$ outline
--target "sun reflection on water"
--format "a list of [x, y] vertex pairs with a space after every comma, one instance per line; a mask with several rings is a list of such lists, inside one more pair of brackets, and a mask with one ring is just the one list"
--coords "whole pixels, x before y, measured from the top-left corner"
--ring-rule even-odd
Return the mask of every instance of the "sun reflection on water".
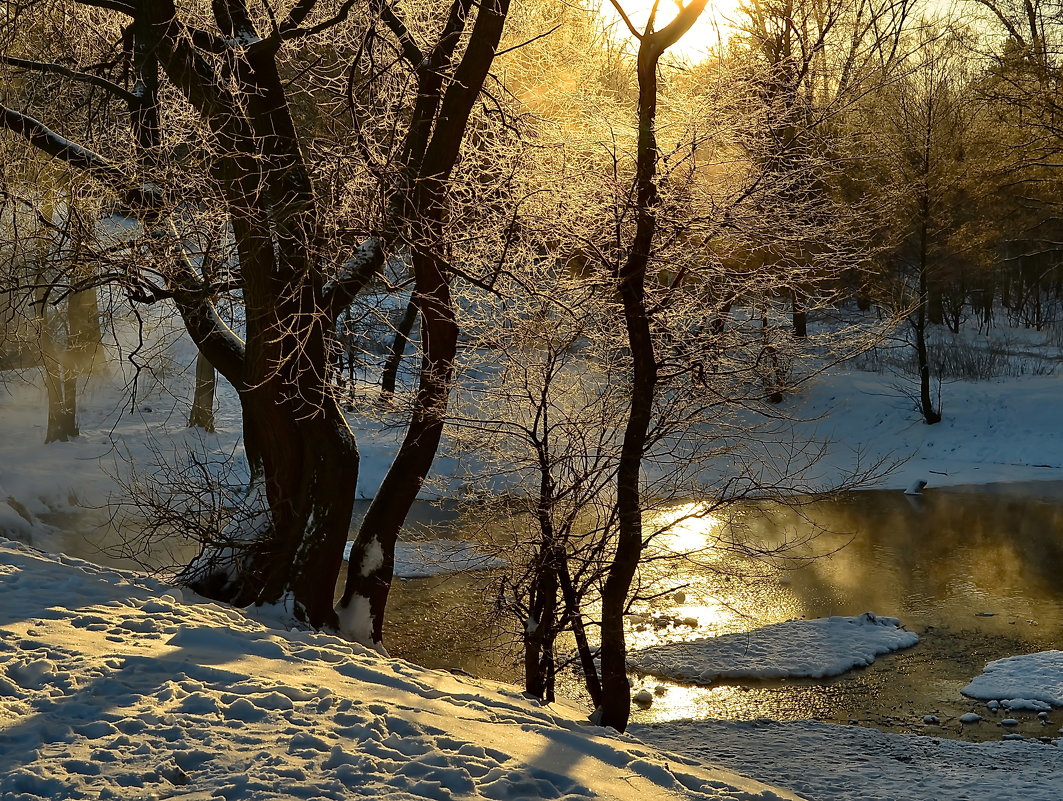
[[669, 507], [651, 516], [647, 522], [647, 528], [654, 532], [653, 547], [674, 554], [685, 555], [701, 552], [716, 545], [724, 521], [710, 511], [712, 507], [704, 502], [688, 502]]

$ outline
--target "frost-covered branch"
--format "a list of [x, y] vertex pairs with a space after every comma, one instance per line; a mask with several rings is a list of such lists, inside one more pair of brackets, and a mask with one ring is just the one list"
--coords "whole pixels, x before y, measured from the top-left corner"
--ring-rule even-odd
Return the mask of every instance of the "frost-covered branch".
[[119, 193], [124, 203], [139, 211], [161, 208], [164, 200], [163, 193], [156, 187], [139, 185], [117, 167], [91, 150], [64, 137], [34, 118], [0, 104], [0, 125], [25, 139], [38, 149], [78, 169], [86, 171]]
[[0, 56], [0, 61], [19, 69], [45, 73], [57, 74], [75, 81], [86, 83], [103, 89], [119, 99], [129, 103], [135, 103], [139, 99], [137, 95], [112, 82], [100, 76], [74, 70], [57, 63], [35, 61], [7, 56]]

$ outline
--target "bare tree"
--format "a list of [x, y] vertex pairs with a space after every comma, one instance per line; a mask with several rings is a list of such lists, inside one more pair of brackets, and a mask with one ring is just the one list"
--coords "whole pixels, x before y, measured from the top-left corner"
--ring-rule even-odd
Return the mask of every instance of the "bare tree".
[[[432, 460], [449, 379], [454, 333], [445, 268], [436, 242], [445, 213], [447, 176], [459, 153], [466, 125], [495, 53], [507, 11], [505, 0], [478, 6], [460, 0], [450, 5], [437, 32], [422, 20], [408, 24], [388, 2], [377, 2], [352, 26], [353, 3], [297, 2], [282, 17], [239, 0], [179, 8], [172, 2], [78, 1], [58, 40], [19, 35], [40, 7], [29, 3], [3, 33], [6, 70], [37, 74], [68, 82], [105, 113], [83, 118], [81, 143], [57, 131], [70, 122], [61, 99], [18, 96], [18, 84], [5, 83], [0, 114], [4, 128], [30, 146], [85, 172], [139, 220], [144, 234], [117, 282], [134, 300], [175, 303], [196, 346], [239, 394], [252, 491], [268, 512], [261, 528], [204, 551], [183, 578], [203, 593], [240, 604], [267, 603], [291, 596], [297, 614], [315, 627], [337, 626], [332, 597], [349, 525], [357, 477], [358, 451], [333, 389], [331, 359], [336, 318], [380, 270], [393, 246], [402, 241], [412, 254], [425, 342], [420, 401], [406, 444], [370, 518], [388, 517], [380, 529], [360, 540], [360, 553], [375, 545], [379, 558], [358, 561], [352, 597], [372, 597], [376, 614], [382, 614], [381, 576], [390, 576], [389, 543]], [[347, 125], [356, 151], [346, 158], [315, 138], [297, 103], [316, 94], [341, 102], [346, 45], [372, 85], [383, 60], [414, 65], [414, 96], [397, 90], [375, 111], [391, 134], [374, 140]], [[231, 259], [194, 251], [186, 230], [221, 213], [231, 240]], [[360, 196], [321, 183], [361, 169]], [[221, 296], [240, 301], [242, 312], [233, 329], [217, 311]], [[372, 172], [366, 151], [384, 146], [392, 153], [387, 170]], [[346, 632], [369, 642], [372, 627], [348, 625]], [[61, 65], [53, 50], [56, 41], [76, 56]], [[127, 54], [116, 62], [102, 57], [96, 45]], [[434, 42], [424, 50], [417, 43], [421, 35]], [[396, 109], [412, 111], [408, 125]], [[124, 114], [130, 125], [113, 125]]]

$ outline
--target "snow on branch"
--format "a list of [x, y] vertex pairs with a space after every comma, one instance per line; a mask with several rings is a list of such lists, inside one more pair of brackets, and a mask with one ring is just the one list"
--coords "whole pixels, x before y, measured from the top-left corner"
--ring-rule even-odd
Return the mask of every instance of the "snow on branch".
[[119, 192], [127, 205], [140, 210], [159, 209], [163, 204], [163, 193], [156, 187], [145, 185], [137, 185], [122, 170], [94, 152], [58, 134], [33, 117], [0, 105], [0, 125], [21, 136], [38, 149], [74, 167], [88, 172]]
[[383, 267], [385, 256], [384, 240], [378, 236], [370, 236], [362, 242], [352, 255], [342, 266], [336, 278], [324, 286], [324, 301], [334, 316], [339, 314], [342, 309], [349, 305], [369, 280], [374, 275]]

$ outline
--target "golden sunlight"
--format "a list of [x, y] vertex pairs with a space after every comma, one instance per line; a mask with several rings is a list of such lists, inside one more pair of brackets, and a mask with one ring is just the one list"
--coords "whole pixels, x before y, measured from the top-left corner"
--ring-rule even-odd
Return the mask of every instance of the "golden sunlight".
[[705, 502], [691, 502], [677, 505], [669, 508], [656, 515], [648, 522], [654, 529], [663, 530], [654, 540], [656, 547], [669, 552], [680, 554], [691, 553], [708, 549], [714, 547], [722, 523], [721, 519], [709, 513]]
[[[690, 31], [670, 49], [669, 53], [695, 63], [703, 60], [716, 45], [731, 36], [740, 0], [710, 0], [705, 10]], [[634, 40], [620, 15], [610, 0], [602, 0], [599, 12], [611, 28], [615, 39], [634, 46]], [[654, 0], [617, 0], [636, 29], [642, 32], [645, 28]], [[676, 0], [660, 0], [658, 8], [655, 28], [659, 30], [670, 22], [679, 9]]]

